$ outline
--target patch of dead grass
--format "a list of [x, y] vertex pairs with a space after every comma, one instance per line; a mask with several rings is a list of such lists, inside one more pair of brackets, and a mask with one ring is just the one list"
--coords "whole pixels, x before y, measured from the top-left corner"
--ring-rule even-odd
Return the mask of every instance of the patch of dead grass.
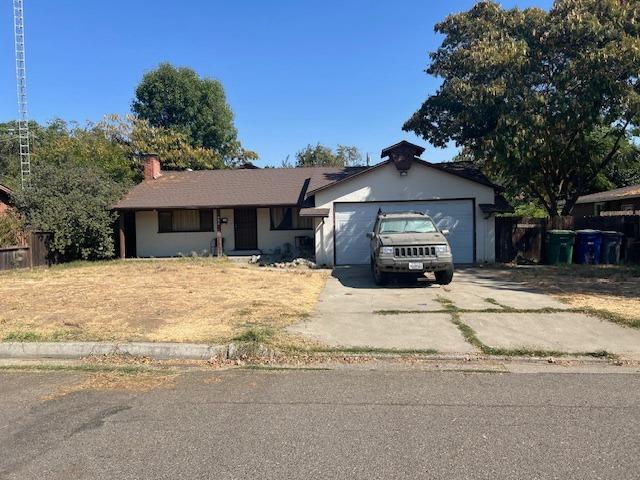
[[0, 274], [0, 338], [28, 338], [32, 336], [40, 340], [153, 341], [186, 342], [207, 342], [226, 341], [251, 327], [280, 328], [296, 322], [310, 313], [328, 276], [326, 272], [303, 269], [270, 269], [211, 259], [184, 259], [163, 261], [118, 261], [90, 263]]
[[607, 311], [632, 323], [640, 320], [640, 268], [625, 266], [606, 266], [572, 265], [559, 267], [547, 266], [542, 266], [530, 268], [511, 268], [506, 271], [509, 280], [525, 284], [540, 289], [557, 297], [572, 307]]

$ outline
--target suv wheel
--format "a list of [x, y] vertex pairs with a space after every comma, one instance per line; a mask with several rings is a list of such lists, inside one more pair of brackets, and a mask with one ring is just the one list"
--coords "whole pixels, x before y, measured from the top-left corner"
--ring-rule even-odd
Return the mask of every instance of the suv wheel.
[[371, 269], [375, 284], [381, 286], [386, 285], [388, 281], [388, 274], [384, 272], [380, 271], [376, 263], [372, 258], [371, 265]]
[[441, 285], [446, 285], [450, 284], [453, 278], [453, 272], [454, 274], [453, 266], [449, 266], [447, 269], [435, 272], [435, 278], [437, 283]]

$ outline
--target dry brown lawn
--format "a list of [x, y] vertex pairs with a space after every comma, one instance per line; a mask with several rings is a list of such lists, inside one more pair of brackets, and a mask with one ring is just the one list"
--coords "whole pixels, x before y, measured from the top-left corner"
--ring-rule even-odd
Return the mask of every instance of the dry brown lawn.
[[573, 307], [602, 310], [613, 314], [630, 325], [640, 326], [640, 267], [622, 266], [603, 266], [573, 265], [556, 267], [549, 266], [531, 267], [517, 267], [509, 269], [507, 274], [511, 280], [533, 286], [552, 294]]
[[273, 269], [213, 259], [86, 262], [39, 269], [0, 273], [0, 340], [83, 340], [201, 342], [226, 341], [251, 328], [267, 328], [278, 329], [298, 321], [310, 313], [327, 278], [327, 272], [304, 269]]

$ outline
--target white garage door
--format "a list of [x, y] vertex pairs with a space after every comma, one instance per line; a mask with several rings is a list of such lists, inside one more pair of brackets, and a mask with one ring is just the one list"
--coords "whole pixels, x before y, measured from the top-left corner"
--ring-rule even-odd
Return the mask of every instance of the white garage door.
[[414, 211], [424, 212], [432, 217], [439, 229], [449, 229], [450, 233], [448, 239], [451, 246], [455, 263], [472, 263], [474, 259], [473, 251], [474, 243], [473, 204], [472, 200], [452, 200], [446, 201], [387, 202], [373, 203], [335, 203], [335, 223], [336, 261], [337, 265], [356, 264], [366, 264], [370, 262], [369, 240], [365, 233], [372, 231], [379, 207], [385, 212]]

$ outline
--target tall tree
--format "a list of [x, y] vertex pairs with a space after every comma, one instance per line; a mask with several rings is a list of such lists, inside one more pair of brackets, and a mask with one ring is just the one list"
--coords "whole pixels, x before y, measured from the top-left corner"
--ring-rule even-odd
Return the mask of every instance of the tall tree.
[[404, 130], [413, 131], [437, 146], [444, 146], [451, 141], [469, 150], [477, 163], [534, 198], [553, 216], [569, 214], [579, 196], [588, 192], [600, 173], [619, 159], [621, 145], [628, 139], [632, 127], [640, 123], [640, 2], [624, 0], [557, 0], [549, 12], [536, 8], [503, 10], [497, 3], [486, 1], [476, 4], [470, 11], [449, 16], [434, 29], [444, 36], [443, 44], [432, 54], [427, 73], [444, 79], [441, 86], [404, 125]]
[[132, 110], [140, 118], [148, 121], [150, 126], [168, 129], [184, 134], [192, 147], [214, 150], [221, 158], [243, 158], [246, 154], [237, 139], [237, 131], [233, 122], [233, 113], [227, 101], [222, 84], [218, 80], [207, 78], [200, 78], [194, 70], [184, 67], [177, 68], [167, 63], [162, 63], [156, 69], [145, 74], [135, 92], [135, 98], [132, 104]]
[[196, 170], [225, 168], [227, 165], [216, 151], [202, 147], [193, 147], [185, 134], [166, 127], [152, 127], [148, 121], [131, 116], [121, 117], [117, 115], [109, 115], [96, 126], [113, 144], [121, 146], [135, 165], [136, 177], [140, 177], [142, 167], [139, 163], [140, 154], [152, 152], [158, 154], [162, 162], [162, 168], [168, 170], [177, 170], [192, 169]]
[[61, 260], [92, 259], [111, 258], [114, 254], [114, 224], [116, 216], [111, 207], [122, 195], [125, 188], [110, 177], [100, 168], [94, 165], [79, 165], [73, 161], [63, 161], [51, 162], [35, 159], [30, 189], [15, 193], [16, 208], [23, 217], [28, 227], [48, 230], [54, 233], [50, 250]]
[[[310, 144], [296, 153], [296, 160], [295, 167], [331, 166], [340, 167], [356, 165], [362, 161], [362, 156], [358, 149], [354, 146], [350, 146], [338, 145], [335, 152], [329, 147], [317, 143], [315, 146]], [[283, 164], [283, 166], [289, 166], [288, 158]]]
[[[20, 184], [20, 153], [18, 133], [18, 125], [16, 121], [10, 121], [8, 122], [0, 123], [0, 183], [4, 184], [12, 188], [19, 188]], [[30, 145], [33, 150], [35, 144], [34, 140], [40, 137], [41, 127], [36, 121], [29, 121], [30, 139]]]

